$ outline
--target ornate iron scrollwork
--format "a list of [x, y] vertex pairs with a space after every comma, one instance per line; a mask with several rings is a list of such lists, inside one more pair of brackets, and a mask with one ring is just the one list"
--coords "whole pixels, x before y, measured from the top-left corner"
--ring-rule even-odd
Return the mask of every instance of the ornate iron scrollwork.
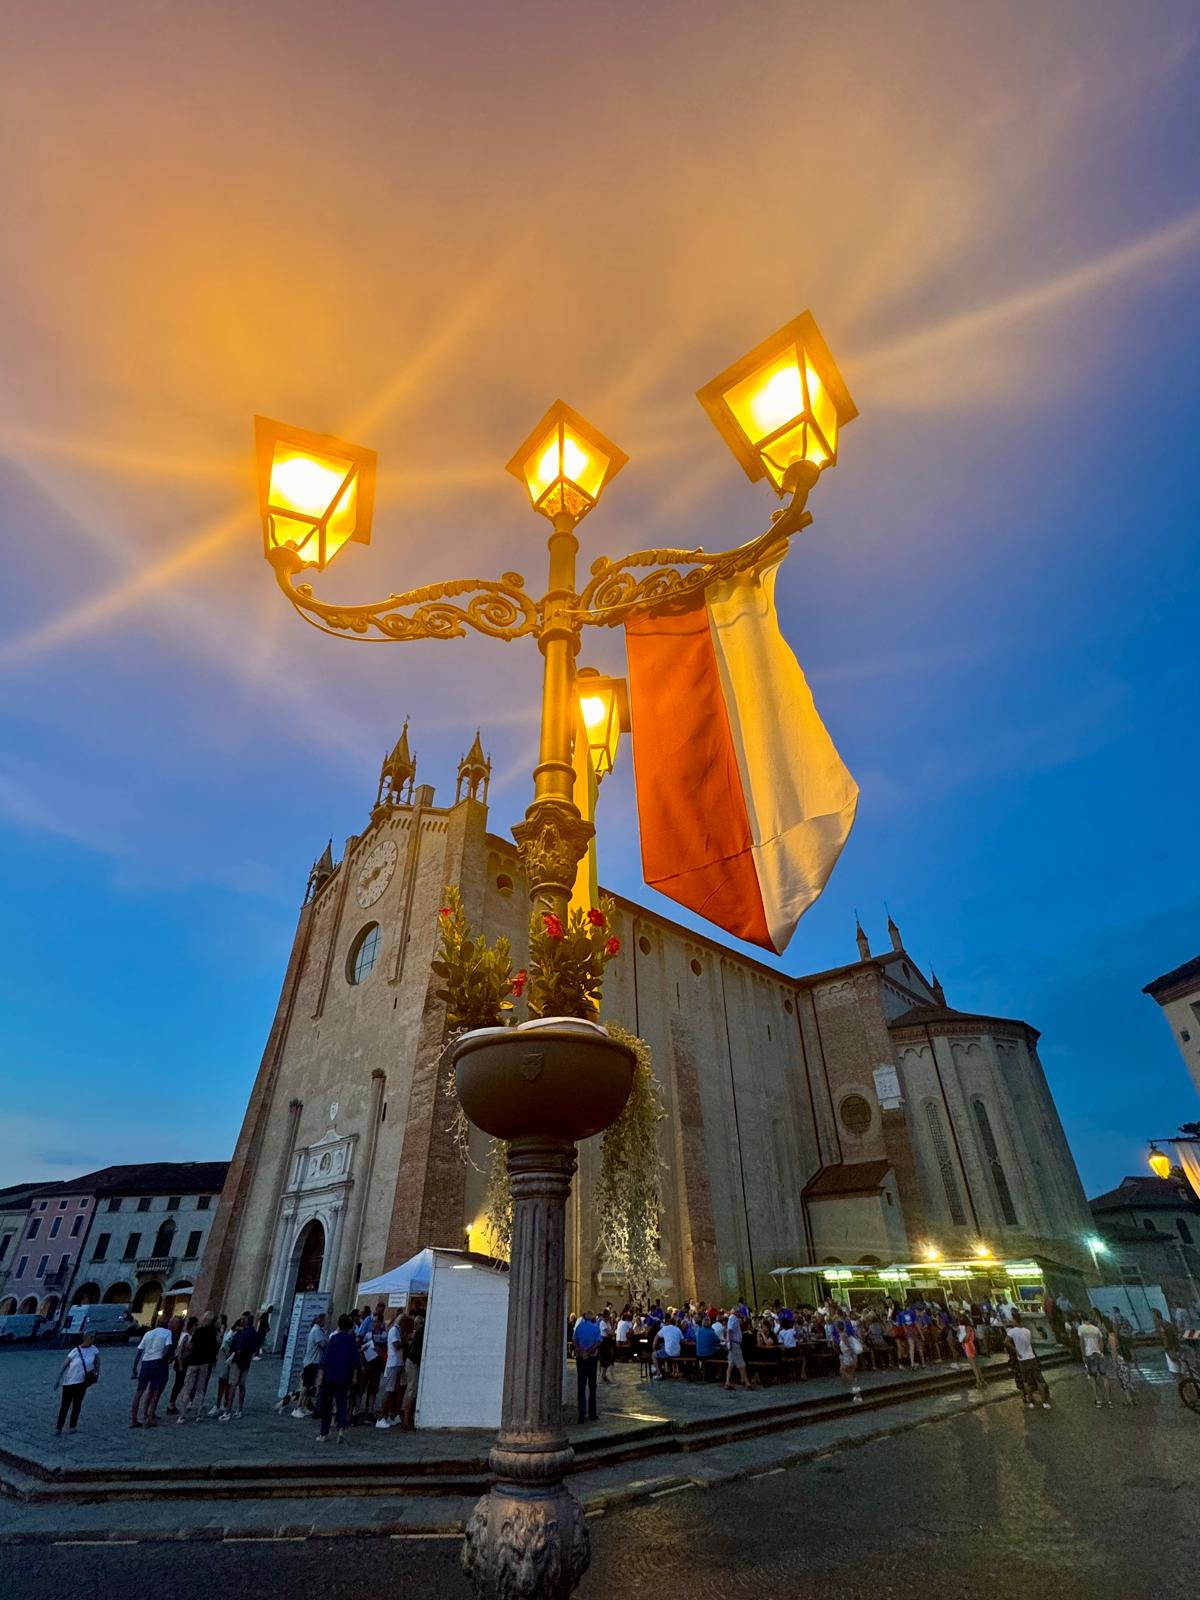
[[[317, 600], [309, 583], [294, 584], [292, 580], [300, 567], [293, 553], [283, 548], [270, 552], [279, 585], [302, 617], [326, 633], [354, 635], [371, 642], [464, 637], [467, 627], [506, 641], [539, 631], [540, 605], [524, 591], [524, 578], [518, 573], [504, 573], [499, 580], [465, 579], [431, 584], [364, 605], [337, 605]], [[465, 607], [450, 603], [453, 597], [472, 594]]]
[[[576, 624], [615, 626], [637, 612], [669, 607], [706, 589], [710, 584], [756, 566], [772, 549], [812, 522], [811, 513], [790, 514], [790, 508], [778, 514], [772, 527], [756, 538], [731, 550], [711, 554], [701, 549], [685, 550], [665, 548], [636, 552], [614, 560], [602, 557], [592, 564], [591, 577], [568, 616]], [[655, 569], [641, 579], [626, 568], [651, 567]]]

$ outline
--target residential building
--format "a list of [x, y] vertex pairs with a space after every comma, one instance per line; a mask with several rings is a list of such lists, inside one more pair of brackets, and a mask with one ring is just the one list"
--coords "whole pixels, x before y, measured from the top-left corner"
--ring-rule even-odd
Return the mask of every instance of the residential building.
[[1188, 1070], [1194, 1087], [1200, 1094], [1200, 955], [1148, 982], [1142, 992], [1152, 997], [1163, 1011]]
[[29, 1198], [29, 1210], [12, 1249], [15, 1268], [0, 1286], [0, 1310], [34, 1310], [53, 1320], [73, 1304], [106, 1302], [128, 1304], [136, 1319], [149, 1324], [160, 1313], [167, 1315], [187, 1309], [228, 1166], [226, 1162], [146, 1163], [109, 1167], [66, 1182], [34, 1189]]
[[1200, 1313], [1200, 1203], [1178, 1170], [1166, 1181], [1152, 1175], [1125, 1177], [1119, 1186], [1089, 1201], [1097, 1235], [1104, 1240], [1108, 1252], [1101, 1260], [1102, 1276], [1129, 1284], [1159, 1284], [1170, 1306], [1194, 1307]]

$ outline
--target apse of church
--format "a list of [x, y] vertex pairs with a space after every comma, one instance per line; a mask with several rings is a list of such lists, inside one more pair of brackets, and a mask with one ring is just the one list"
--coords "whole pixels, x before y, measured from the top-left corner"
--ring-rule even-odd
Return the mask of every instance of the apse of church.
[[[1027, 1024], [952, 1011], [934, 977], [924, 978], [889, 919], [890, 949], [874, 957], [860, 927], [856, 962], [808, 977], [790, 978], [620, 898], [614, 916], [623, 954], [607, 971], [603, 1013], [648, 1041], [667, 1116], [660, 1126], [662, 1275], [652, 1288], [667, 1299], [773, 1298], [775, 1268], [813, 1263], [884, 1263], [908, 1260], [932, 1239], [949, 1255], [987, 1242], [996, 1252], [1038, 1252], [1075, 1266], [1089, 1225], [1082, 1191]], [[454, 803], [443, 807], [418, 779], [407, 726], [383, 762], [369, 822], [336, 863], [331, 846], [313, 866], [281, 992], [196, 1290], [196, 1303], [233, 1310], [288, 1305], [297, 1286], [328, 1289], [337, 1308], [354, 1302], [357, 1284], [430, 1244], [487, 1249], [482, 1220], [486, 1143], [477, 1135], [469, 1165], [455, 1151], [444, 1081], [444, 1019], [430, 967], [447, 884], [459, 886], [469, 918], [491, 938], [507, 934], [519, 965], [527, 948], [528, 901], [513, 842], [488, 831], [489, 762], [478, 734], [458, 767]], [[574, 1304], [626, 1292], [602, 1256], [593, 1203], [600, 1141], [583, 1144], [570, 1216], [568, 1275]]]

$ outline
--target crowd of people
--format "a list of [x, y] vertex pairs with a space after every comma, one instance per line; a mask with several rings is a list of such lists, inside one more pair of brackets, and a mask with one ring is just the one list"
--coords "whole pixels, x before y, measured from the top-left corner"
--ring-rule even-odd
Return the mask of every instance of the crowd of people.
[[[975, 1380], [969, 1398], [976, 1399], [986, 1386], [979, 1360], [989, 1354], [1005, 1354], [1026, 1406], [1051, 1409], [1050, 1393], [1035, 1350], [1035, 1339], [1065, 1346], [1085, 1366], [1099, 1405], [1111, 1403], [1111, 1380], [1114, 1376], [1127, 1404], [1135, 1404], [1138, 1373], [1132, 1325], [1118, 1309], [1109, 1317], [1094, 1309], [1077, 1313], [1066, 1295], [1019, 1304], [1005, 1297], [972, 1301], [950, 1295], [940, 1300], [918, 1299], [904, 1303], [890, 1298], [852, 1308], [829, 1297], [819, 1305], [784, 1306], [780, 1300], [753, 1312], [744, 1300], [726, 1308], [689, 1301], [680, 1307], [626, 1304], [617, 1313], [611, 1305], [571, 1320], [570, 1337], [577, 1368], [579, 1422], [597, 1419], [597, 1382], [610, 1382], [616, 1361], [638, 1358], [648, 1362], [650, 1381], [660, 1381], [696, 1362], [724, 1365], [724, 1390], [756, 1383], [755, 1367], [765, 1370], [776, 1353], [799, 1377], [807, 1377], [808, 1358], [822, 1355], [837, 1368], [856, 1405], [863, 1400], [859, 1376], [863, 1368], [916, 1368], [946, 1363], [969, 1367]], [[1154, 1312], [1155, 1327], [1171, 1373], [1179, 1370], [1180, 1334], [1175, 1321]]]
[[[881, 1301], [852, 1308], [829, 1297], [819, 1305], [784, 1306], [780, 1300], [752, 1312], [744, 1300], [726, 1308], [689, 1301], [680, 1307], [631, 1304], [570, 1317], [568, 1343], [576, 1364], [579, 1423], [596, 1421], [598, 1384], [611, 1383], [618, 1360], [643, 1359], [651, 1382], [662, 1381], [691, 1360], [724, 1368], [724, 1390], [753, 1385], [772, 1360], [806, 1378], [811, 1357], [836, 1367], [855, 1404], [863, 1403], [859, 1376], [864, 1367], [911, 1369], [948, 1363], [971, 1368], [976, 1399], [986, 1386], [979, 1358], [1004, 1352], [1027, 1406], [1052, 1407], [1034, 1345], [1034, 1337], [1066, 1346], [1084, 1366], [1098, 1407], [1113, 1405], [1113, 1379], [1127, 1405], [1136, 1404], [1138, 1376], [1133, 1327], [1118, 1309], [1109, 1317], [1092, 1307], [1077, 1313], [1066, 1296], [1019, 1305], [1006, 1298], [976, 1302], [949, 1296], [943, 1300]], [[423, 1315], [379, 1304], [339, 1316], [332, 1331], [323, 1312], [303, 1331], [304, 1349], [299, 1386], [277, 1403], [297, 1420], [317, 1419], [319, 1440], [326, 1441], [335, 1422], [338, 1441], [352, 1423], [368, 1423], [381, 1430], [413, 1428], [424, 1333]], [[249, 1376], [269, 1334], [271, 1308], [230, 1321], [223, 1315], [172, 1317], [145, 1330], [134, 1357], [130, 1428], [156, 1428], [160, 1403], [179, 1425], [209, 1417], [225, 1424], [243, 1417]], [[100, 1378], [100, 1352], [87, 1331], [67, 1354], [55, 1385], [61, 1390], [56, 1432], [76, 1432], [86, 1391]], [[1171, 1373], [1180, 1370], [1180, 1332], [1174, 1320], [1155, 1312], [1153, 1321]]]
[[[412, 1428], [424, 1334], [424, 1317], [378, 1304], [355, 1314], [341, 1314], [331, 1332], [324, 1312], [314, 1317], [305, 1333], [300, 1386], [277, 1403], [295, 1419], [317, 1419], [319, 1441], [327, 1440], [335, 1417], [338, 1441], [353, 1422], [372, 1422], [377, 1429]], [[159, 1408], [166, 1395], [165, 1414], [181, 1425], [209, 1418], [225, 1424], [243, 1418], [252, 1363], [260, 1358], [270, 1330], [271, 1307], [256, 1315], [247, 1311], [231, 1323], [224, 1314], [170, 1318], [147, 1328], [136, 1349], [131, 1376], [134, 1384], [129, 1427], [140, 1430], [159, 1426]], [[86, 1392], [99, 1381], [102, 1361], [92, 1333], [86, 1331], [68, 1352], [55, 1382], [60, 1394], [56, 1433], [76, 1433]]]

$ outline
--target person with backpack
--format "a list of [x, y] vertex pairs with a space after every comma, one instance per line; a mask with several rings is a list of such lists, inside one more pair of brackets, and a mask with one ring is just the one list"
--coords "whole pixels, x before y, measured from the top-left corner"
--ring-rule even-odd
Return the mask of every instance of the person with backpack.
[[218, 1420], [224, 1422], [241, 1418], [244, 1408], [248, 1370], [259, 1348], [259, 1340], [252, 1313], [246, 1311], [241, 1320], [241, 1325], [231, 1344], [228, 1378], [228, 1396], [227, 1409]]

